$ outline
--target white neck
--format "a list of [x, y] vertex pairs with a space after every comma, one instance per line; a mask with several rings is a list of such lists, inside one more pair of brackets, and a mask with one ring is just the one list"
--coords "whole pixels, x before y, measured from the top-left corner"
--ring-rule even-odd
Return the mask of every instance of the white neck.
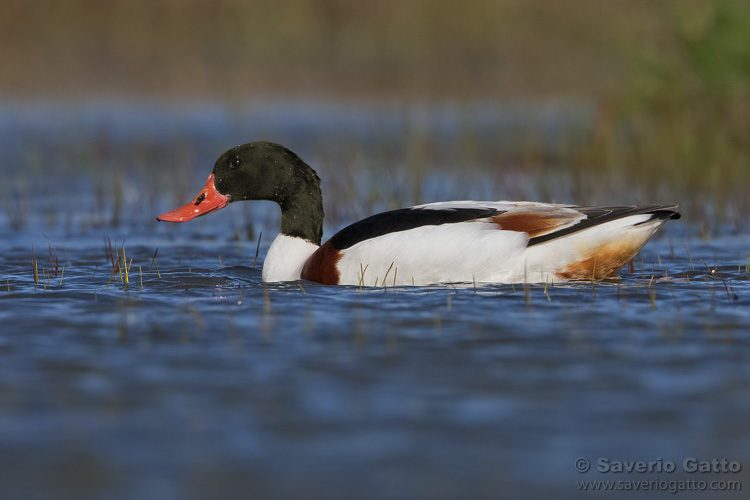
[[280, 233], [273, 242], [269, 249], [265, 259], [262, 271], [262, 280], [268, 282], [291, 281], [299, 280], [303, 266], [312, 253], [320, 247], [303, 238], [288, 236]]

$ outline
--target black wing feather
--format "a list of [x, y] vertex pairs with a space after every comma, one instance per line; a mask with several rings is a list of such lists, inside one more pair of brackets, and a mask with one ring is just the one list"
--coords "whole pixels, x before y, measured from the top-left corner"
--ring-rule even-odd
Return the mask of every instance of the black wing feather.
[[529, 240], [528, 246], [531, 246], [542, 243], [580, 231], [601, 224], [614, 220], [634, 215], [647, 214], [652, 215], [651, 219], [680, 219], [680, 213], [676, 211], [677, 206], [671, 205], [641, 205], [637, 206], [601, 207], [571, 207], [586, 215], [586, 218], [571, 226], [560, 230], [535, 237]]
[[497, 215], [504, 212], [490, 208], [470, 208], [436, 209], [405, 208], [381, 213], [363, 219], [344, 228], [331, 237], [329, 241], [337, 250], [343, 250], [363, 241], [394, 232], [404, 231], [427, 225], [438, 225], [463, 222]]

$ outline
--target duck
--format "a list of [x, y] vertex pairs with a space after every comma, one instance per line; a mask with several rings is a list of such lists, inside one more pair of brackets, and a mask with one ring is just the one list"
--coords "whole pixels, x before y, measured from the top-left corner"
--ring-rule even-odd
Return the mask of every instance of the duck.
[[424, 204], [375, 214], [343, 228], [322, 244], [324, 212], [319, 175], [293, 151], [277, 143], [261, 141], [235, 146], [218, 157], [203, 189], [189, 204], [157, 216], [158, 221], [183, 222], [215, 212], [236, 201], [271, 200], [281, 207], [280, 231], [268, 250], [263, 264], [262, 277], [264, 282], [312, 281], [326, 285], [389, 286], [429, 285], [451, 283], [552, 283], [576, 280], [602, 280], [616, 277], [621, 269], [635, 257], [654, 234], [668, 220], [680, 218], [677, 205], [585, 206], [522, 201], [449, 201]]

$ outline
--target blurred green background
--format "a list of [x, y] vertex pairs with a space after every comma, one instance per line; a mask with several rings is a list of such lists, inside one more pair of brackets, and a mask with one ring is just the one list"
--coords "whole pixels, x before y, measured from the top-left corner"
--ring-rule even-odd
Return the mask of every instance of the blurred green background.
[[[205, 101], [239, 103], [267, 98], [364, 102], [524, 102], [539, 107], [555, 102], [582, 102], [594, 110], [586, 133], [569, 140], [561, 136], [552, 156], [534, 135], [518, 139], [521, 161], [514, 152], [513, 167], [539, 179], [561, 165], [581, 189], [573, 192], [582, 199], [560, 201], [585, 203], [615, 193], [616, 201], [623, 201], [622, 190], [632, 188], [653, 202], [680, 202], [687, 213], [705, 222], [707, 209], [719, 215], [720, 221], [742, 226], [750, 207], [747, 191], [750, 177], [750, 4], [745, 0], [659, 0], [560, 1], [550, 0], [383, 0], [364, 2], [337, 0], [66, 0], [4, 0], [0, 5], [0, 97], [5, 102], [75, 102], [112, 99], [164, 101], [176, 104]], [[510, 163], [494, 153], [486, 162], [500, 168]]]

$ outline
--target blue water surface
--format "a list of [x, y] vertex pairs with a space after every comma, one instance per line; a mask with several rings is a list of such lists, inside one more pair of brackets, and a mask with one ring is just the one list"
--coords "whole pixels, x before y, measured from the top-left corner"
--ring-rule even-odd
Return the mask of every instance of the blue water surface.
[[[540, 286], [451, 284], [400, 288], [330, 287], [307, 282], [264, 285], [259, 275], [264, 254], [278, 229], [278, 208], [269, 202], [238, 204], [183, 225], [157, 224], [154, 215], [188, 201], [199, 190], [226, 140], [242, 143], [231, 120], [240, 120], [242, 133], [298, 143], [320, 170], [328, 189], [326, 235], [372, 210], [398, 203], [469, 197], [490, 198], [500, 180], [482, 183], [482, 170], [437, 169], [416, 177], [400, 168], [397, 142], [413, 130], [452, 138], [451, 110], [419, 109], [443, 117], [435, 123], [414, 112], [406, 122], [394, 111], [374, 115], [367, 110], [265, 108], [265, 120], [210, 107], [187, 112], [135, 110], [108, 104], [78, 110], [6, 107], [0, 116], [7, 161], [0, 166], [5, 179], [0, 217], [0, 493], [3, 498], [557, 498], [582, 497], [580, 481], [591, 480], [689, 482], [715, 490], [749, 485], [750, 455], [750, 240], [744, 231], [719, 225], [708, 236], [688, 220], [669, 222], [617, 281]], [[381, 171], [342, 169], [349, 163], [366, 166], [377, 129], [394, 150], [375, 153], [403, 192], [376, 183]], [[673, 461], [675, 472], [611, 473], [598, 471], [600, 461]], [[585, 122], [585, 113], [572, 121], [561, 109], [537, 113], [531, 125], [549, 132]], [[742, 464], [740, 472], [690, 473], [682, 465], [690, 457], [705, 461], [722, 458]], [[518, 125], [524, 113], [498, 112], [478, 115], [476, 128]], [[742, 492], [681, 491], [680, 498], [744, 498]], [[357, 145], [351, 158], [321, 138], [345, 135]], [[587, 473], [575, 470], [580, 458], [590, 461]], [[534, 192], [534, 183], [521, 180], [519, 191]], [[124, 252], [129, 271], [113, 263]], [[639, 493], [646, 498], [670, 494], [652, 490]], [[497, 199], [513, 193], [500, 185]]]

